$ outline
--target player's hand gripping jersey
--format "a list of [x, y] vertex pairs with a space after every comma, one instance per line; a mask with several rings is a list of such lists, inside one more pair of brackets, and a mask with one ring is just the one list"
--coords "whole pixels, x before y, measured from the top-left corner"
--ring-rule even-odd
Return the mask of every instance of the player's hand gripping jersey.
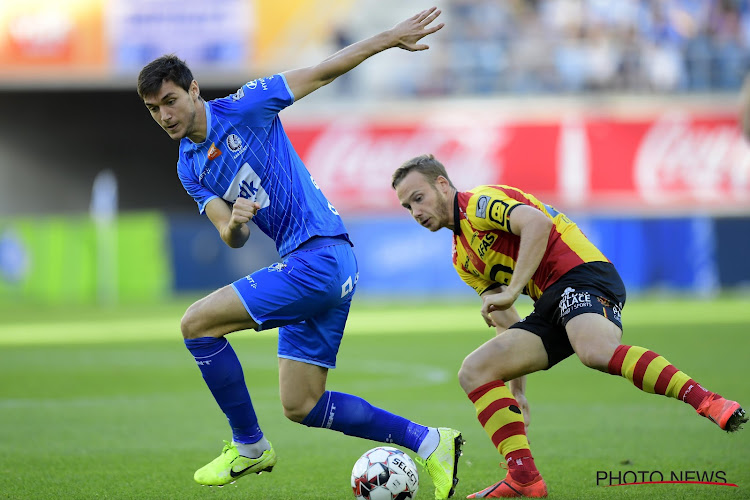
[[512, 233], [509, 216], [516, 207], [524, 204], [539, 209], [554, 222], [548, 239], [546, 251], [538, 268], [522, 292], [536, 301], [549, 286], [574, 267], [587, 262], [609, 262], [607, 258], [589, 241], [574, 222], [548, 205], [544, 204], [533, 196], [515, 188], [503, 185], [478, 186], [469, 192], [457, 192], [454, 207], [454, 219], [457, 223], [454, 230], [453, 245], [453, 263], [461, 278], [480, 294], [489, 289], [509, 283], [517, 261], [520, 237]]
[[207, 119], [207, 139], [197, 145], [187, 138], [181, 139], [178, 166], [178, 175], [184, 187], [197, 203], [201, 214], [210, 200], [219, 197], [230, 203], [241, 197], [257, 202], [262, 206], [252, 220], [266, 234], [274, 240], [279, 254], [284, 256], [314, 236], [333, 236], [346, 235], [346, 230], [335, 208], [328, 202], [293, 148], [282, 126], [278, 113], [293, 102], [294, 98], [282, 74], [250, 81], [232, 95], [205, 103]]

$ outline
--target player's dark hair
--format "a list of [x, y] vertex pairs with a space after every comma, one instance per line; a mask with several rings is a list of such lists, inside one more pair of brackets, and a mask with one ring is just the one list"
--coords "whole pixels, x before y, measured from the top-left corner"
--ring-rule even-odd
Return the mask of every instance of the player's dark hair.
[[159, 57], [145, 66], [141, 71], [138, 77], [137, 86], [137, 90], [138, 94], [142, 100], [148, 96], [155, 95], [160, 89], [164, 81], [170, 81], [187, 91], [188, 91], [193, 79], [193, 74], [185, 62], [173, 54], [170, 54]]
[[392, 180], [392, 188], [396, 189], [398, 184], [412, 171], [416, 171], [420, 173], [433, 183], [440, 176], [444, 177], [449, 183], [451, 187], [455, 188], [446, 171], [445, 167], [431, 154], [424, 154], [411, 159], [404, 163], [393, 173]]

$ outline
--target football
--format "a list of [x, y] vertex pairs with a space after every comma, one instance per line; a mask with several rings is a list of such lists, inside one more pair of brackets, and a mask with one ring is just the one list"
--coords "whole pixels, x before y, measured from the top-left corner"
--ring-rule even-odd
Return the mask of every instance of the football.
[[400, 500], [415, 499], [419, 481], [417, 469], [413, 461], [405, 452], [393, 447], [376, 447], [366, 452], [355, 462], [351, 476], [351, 484], [356, 500]]

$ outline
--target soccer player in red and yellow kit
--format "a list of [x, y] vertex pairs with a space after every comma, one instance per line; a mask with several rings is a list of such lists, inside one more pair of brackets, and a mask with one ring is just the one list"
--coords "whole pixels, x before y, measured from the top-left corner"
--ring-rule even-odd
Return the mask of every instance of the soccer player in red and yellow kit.
[[[509, 469], [505, 479], [468, 498], [543, 497], [547, 495], [546, 485], [534, 463], [526, 434], [525, 423], [528, 419], [528, 406], [524, 395], [525, 375], [551, 367], [574, 353], [586, 366], [628, 379], [639, 389], [685, 401], [728, 433], [736, 431], [748, 420], [740, 405], [704, 388], [653, 351], [640, 347], [621, 344], [622, 329], [621, 314], [626, 298], [625, 288], [615, 268], [570, 219], [531, 195], [513, 187], [501, 185], [481, 186], [466, 192], [458, 192], [450, 180], [443, 165], [430, 154], [410, 159], [393, 173], [392, 184], [401, 203], [421, 225], [432, 231], [447, 228], [453, 231], [453, 263], [460, 277], [480, 295], [483, 301], [481, 313], [488, 326], [496, 326], [498, 334], [466, 357], [458, 374], [460, 384], [476, 408], [479, 421], [498, 450], [505, 458]], [[522, 320], [512, 305], [522, 292], [534, 299], [534, 311]]]

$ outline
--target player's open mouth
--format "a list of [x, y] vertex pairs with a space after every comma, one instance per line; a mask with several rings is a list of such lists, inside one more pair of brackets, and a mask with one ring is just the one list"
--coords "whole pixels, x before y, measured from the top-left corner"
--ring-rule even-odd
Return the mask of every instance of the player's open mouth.
[[175, 124], [169, 125], [165, 128], [168, 130], [173, 131], [178, 125], [176, 122]]

